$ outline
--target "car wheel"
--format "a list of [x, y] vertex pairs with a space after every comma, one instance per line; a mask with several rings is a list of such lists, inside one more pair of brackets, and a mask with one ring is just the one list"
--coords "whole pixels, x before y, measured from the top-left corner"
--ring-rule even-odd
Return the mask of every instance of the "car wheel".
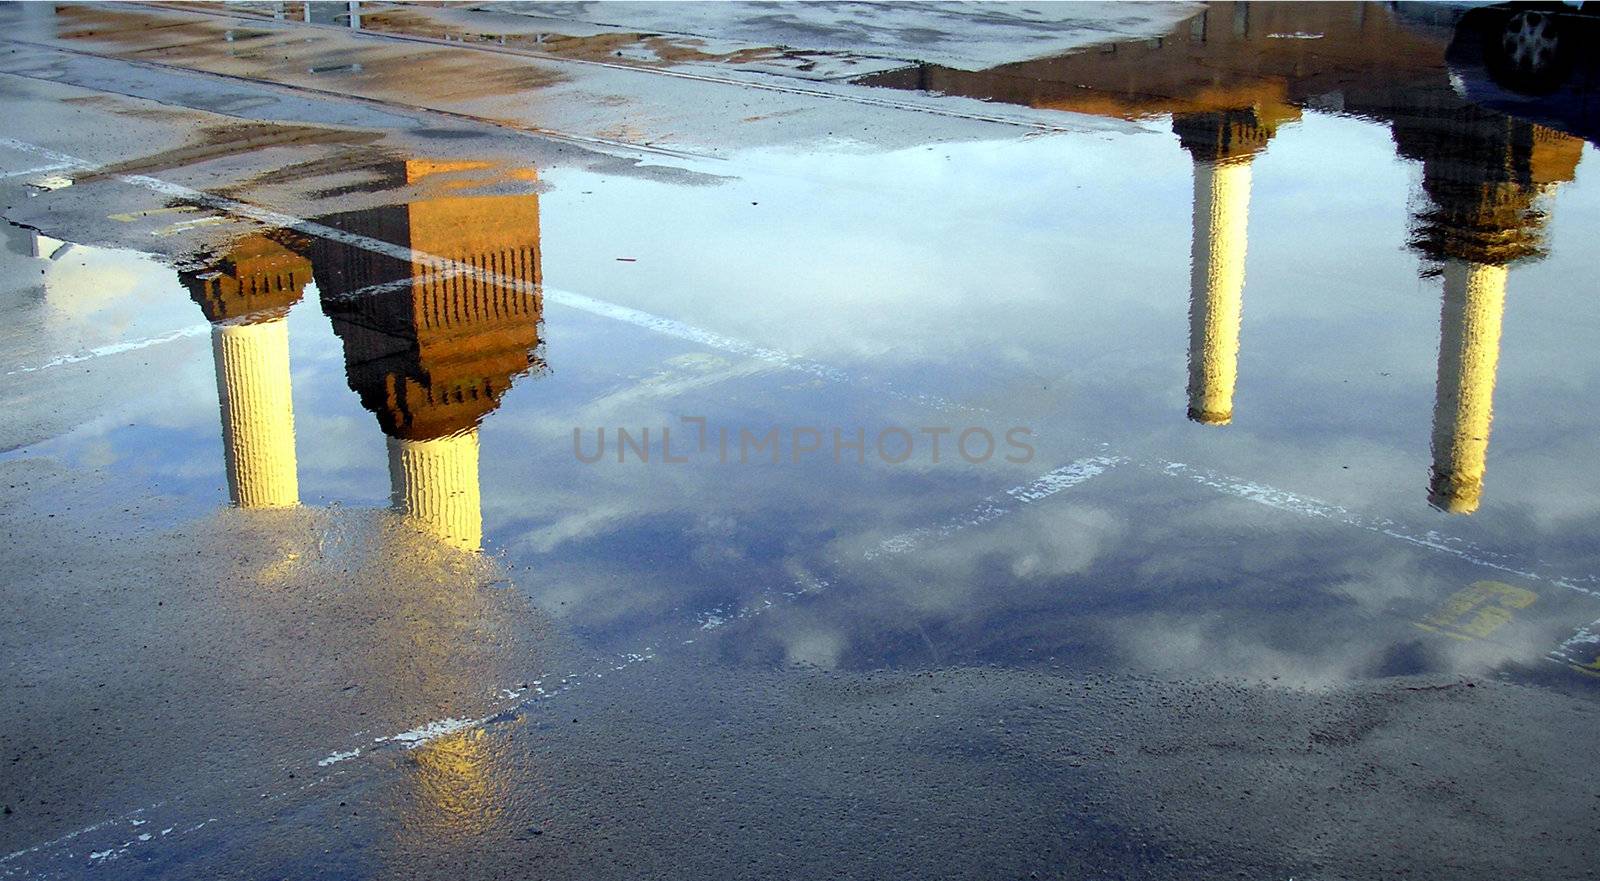
[[1554, 67], [1560, 47], [1560, 38], [1554, 18], [1550, 13], [1540, 10], [1522, 10], [1513, 14], [1507, 19], [1501, 39], [1503, 56], [1517, 73], [1536, 78], [1541, 77]]

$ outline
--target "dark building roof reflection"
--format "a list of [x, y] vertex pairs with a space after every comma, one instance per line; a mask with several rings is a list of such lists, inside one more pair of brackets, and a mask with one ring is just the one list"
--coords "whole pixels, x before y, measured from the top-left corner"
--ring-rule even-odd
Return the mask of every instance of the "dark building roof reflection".
[[[360, 247], [330, 238], [316, 238], [308, 245], [324, 310], [343, 343], [348, 383], [388, 436], [392, 502], [397, 509], [450, 544], [474, 551], [482, 545], [478, 427], [519, 377], [544, 368], [537, 355], [542, 307], [537, 194], [515, 195], [444, 195], [319, 218], [319, 223], [393, 247]], [[486, 170], [486, 163], [408, 161], [388, 171], [411, 185], [435, 175]], [[537, 179], [534, 169], [520, 169], [510, 175], [528, 183]]]
[[[326, 239], [315, 239], [309, 248], [324, 309], [344, 344], [348, 381], [389, 436], [422, 441], [472, 429], [493, 410], [516, 378], [544, 366], [533, 353], [539, 344], [539, 319], [541, 313], [538, 196], [526, 195], [445, 196], [319, 218], [319, 223], [415, 251], [415, 255], [384, 254]], [[482, 164], [406, 162], [397, 170], [408, 184], [442, 172], [469, 170]], [[536, 178], [532, 169], [516, 173], [526, 181]]]
[[353, 234], [350, 238], [305, 236], [286, 230], [247, 236], [205, 267], [179, 275], [215, 329], [214, 344], [230, 490], [234, 502], [247, 508], [298, 504], [286, 316], [313, 278], [334, 331], [343, 343], [347, 381], [388, 437], [392, 500], [398, 509], [451, 544], [473, 551], [482, 545], [477, 429], [519, 377], [545, 369], [539, 356], [541, 308], [538, 197], [535, 193], [474, 195], [460, 191], [480, 183], [527, 185], [538, 180], [534, 169], [495, 170], [487, 163], [408, 160], [379, 163], [377, 179], [409, 186], [427, 182], [433, 195], [404, 203], [320, 217], [316, 223]]
[[[1545, 214], [1539, 198], [1574, 175], [1585, 142], [1570, 133], [1469, 100], [1474, 94], [1500, 94], [1471, 79], [1479, 67], [1495, 78], [1495, 27], [1519, 14], [1516, 7], [1477, 9], [1445, 24], [1406, 20], [1391, 6], [1369, 3], [1274, 4], [1214, 3], [1163, 37], [971, 72], [925, 64], [867, 76], [857, 82], [1127, 119], [1165, 115], [1194, 164], [1195, 183], [1190, 308], [1188, 416], [1212, 426], [1231, 423], [1237, 368], [1251, 159], [1265, 149], [1282, 124], [1298, 119], [1303, 107], [1362, 117], [1388, 126], [1399, 154], [1423, 165], [1409, 244], [1423, 259], [1422, 275], [1442, 277], [1444, 287], [1428, 501], [1440, 510], [1468, 514], [1477, 508], [1483, 486], [1508, 265], [1542, 256]], [[1593, 40], [1593, 27], [1565, 32], [1568, 38]], [[1561, 115], [1547, 107], [1539, 118], [1548, 121]]]

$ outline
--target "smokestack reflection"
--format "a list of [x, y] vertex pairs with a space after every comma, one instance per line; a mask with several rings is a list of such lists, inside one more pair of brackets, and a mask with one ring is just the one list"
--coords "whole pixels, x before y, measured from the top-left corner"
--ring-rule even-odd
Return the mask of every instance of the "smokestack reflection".
[[1458, 515], [1477, 511], [1484, 489], [1508, 270], [1513, 263], [1541, 258], [1545, 216], [1536, 201], [1560, 182], [1572, 180], [1583, 144], [1580, 139], [1444, 97], [1438, 105], [1420, 105], [1394, 116], [1394, 138], [1403, 155], [1423, 161], [1423, 203], [1416, 215], [1412, 245], [1444, 280], [1427, 499], [1434, 508]]
[[[465, 550], [481, 549], [483, 535], [479, 478], [479, 426], [518, 377], [543, 366], [536, 357], [541, 313], [538, 196], [528, 194], [476, 196], [440, 195], [399, 205], [321, 218], [322, 223], [417, 251], [409, 260], [319, 238], [310, 245], [323, 307], [344, 345], [347, 379], [387, 436], [393, 507], [446, 543]], [[447, 193], [464, 185], [455, 178], [488, 167], [483, 163], [437, 163], [406, 160], [388, 171], [408, 184], [428, 183]], [[533, 169], [517, 169], [509, 176], [528, 182], [537, 180]]]
[[239, 241], [211, 269], [180, 273], [180, 278], [213, 326], [212, 337], [230, 501], [242, 508], [292, 507], [299, 501], [286, 316], [290, 308], [299, 301], [312, 274], [309, 262], [271, 239], [257, 234]]
[[1193, 157], [1194, 182], [1191, 263], [1188, 418], [1206, 425], [1228, 425], [1232, 419], [1241, 323], [1252, 161], [1274, 134], [1279, 118], [1253, 109], [1176, 113], [1172, 125], [1186, 151]]

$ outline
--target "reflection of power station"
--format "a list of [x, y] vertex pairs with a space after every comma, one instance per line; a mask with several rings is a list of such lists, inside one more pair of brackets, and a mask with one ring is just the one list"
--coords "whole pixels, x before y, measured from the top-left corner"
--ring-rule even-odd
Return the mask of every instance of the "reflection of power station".
[[1429, 489], [1429, 503], [1451, 513], [1470, 513], [1478, 507], [1485, 471], [1507, 270], [1501, 265], [1449, 260], [1443, 268], [1444, 288], [1438, 370], [1431, 446], [1433, 459]]
[[[1446, 53], [1463, 32], [1415, 25], [1384, 4], [1210, 4], [1160, 39], [1129, 41], [1086, 52], [968, 71], [925, 64], [869, 75], [858, 82], [1123, 118], [1172, 114], [1175, 129], [1195, 159], [1188, 400], [1189, 418], [1213, 425], [1231, 421], [1236, 380], [1250, 177], [1249, 157], [1263, 147], [1278, 121], [1293, 118], [1302, 105], [1372, 119], [1390, 126], [1401, 155], [1422, 162], [1426, 205], [1416, 219], [1414, 244], [1443, 279], [1444, 288], [1429, 488], [1429, 502], [1446, 512], [1469, 513], [1479, 505], [1485, 472], [1506, 280], [1511, 263], [1538, 255], [1543, 218], [1534, 205], [1541, 192], [1572, 177], [1584, 143], [1576, 137], [1483, 108], [1466, 100]], [[1282, 38], [1315, 34], [1315, 41]]]
[[299, 502], [286, 316], [291, 306], [298, 302], [312, 274], [307, 260], [262, 235], [242, 239], [217, 263], [205, 271], [180, 273], [180, 278], [213, 326], [212, 336], [230, 499], [243, 508], [294, 506]]
[[[1033, 107], [1128, 119], [1252, 107], [1271, 117], [1305, 104], [1338, 106], [1340, 91], [1353, 84], [1393, 80], [1439, 69], [1446, 46], [1437, 36], [1401, 21], [1389, 4], [1211, 2], [1162, 36], [1104, 44], [1096, 50], [1018, 62], [976, 71], [922, 64], [863, 76], [855, 82], [894, 88], [923, 90]], [[1318, 39], [1283, 39], [1289, 35], [1312, 35]]]
[[505, 796], [493, 779], [493, 757], [486, 731], [481, 728], [471, 728], [434, 739], [418, 747], [412, 754], [421, 803], [434, 811], [436, 816], [427, 818], [427, 825], [438, 832], [453, 837], [481, 836], [505, 811]]
[[[322, 218], [321, 223], [415, 251], [381, 254], [321, 238], [312, 243], [311, 253], [324, 309], [344, 345], [348, 382], [388, 436], [392, 498], [395, 507], [451, 544], [470, 550], [481, 547], [482, 531], [478, 463], [478, 427], [515, 380], [533, 366], [541, 311], [538, 209], [537, 195], [443, 196]], [[407, 161], [398, 171], [409, 184], [428, 183], [444, 188], [457, 175], [483, 166], [469, 163], [444, 164]], [[531, 182], [535, 173], [529, 169], [513, 176]]]
[[1182, 144], [1194, 159], [1193, 235], [1191, 253], [1190, 334], [1188, 398], [1188, 418], [1204, 424], [1225, 425], [1231, 421], [1236, 380], [1245, 267], [1251, 160], [1266, 144], [1275, 129], [1276, 120], [1260, 116], [1255, 109], [1175, 114], [1173, 124]]
[[1417, 215], [1412, 246], [1438, 267], [1444, 286], [1432, 445], [1432, 464], [1428, 498], [1435, 507], [1453, 513], [1471, 513], [1479, 506], [1485, 474], [1508, 264], [1540, 255], [1544, 218], [1535, 205], [1536, 198], [1559, 182], [1572, 180], [1582, 147], [1581, 140], [1467, 105], [1396, 117], [1393, 134], [1402, 154], [1423, 161], [1423, 189], [1428, 203]]

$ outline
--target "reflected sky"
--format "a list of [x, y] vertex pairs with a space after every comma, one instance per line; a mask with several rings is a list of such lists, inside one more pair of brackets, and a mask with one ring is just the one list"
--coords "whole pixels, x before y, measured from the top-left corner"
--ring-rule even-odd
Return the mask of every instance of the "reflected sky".
[[[101, 468], [116, 485], [169, 498], [175, 522], [233, 506], [387, 508], [444, 547], [503, 562], [518, 590], [599, 657], [708, 641], [724, 661], [847, 669], [975, 663], [1081, 666], [1259, 677], [1316, 685], [1413, 671], [1556, 675], [1545, 655], [1600, 613], [1598, 572], [1594, 337], [1600, 333], [1589, 244], [1600, 222], [1590, 130], [1558, 104], [1520, 99], [1482, 46], [1502, 21], [1478, 14], [1451, 25], [1374, 5], [1214, 5], [1163, 37], [974, 72], [926, 65], [871, 75], [864, 83], [1138, 122], [1140, 129], [875, 149], [807, 144], [750, 149], [716, 186], [495, 161], [448, 151], [297, 170], [325, 195], [312, 227], [258, 228], [171, 265], [131, 252], [82, 244], [39, 258], [21, 231], [7, 265], [43, 269], [32, 309], [51, 350], [79, 351], [203, 325], [200, 332], [98, 362], [127, 372], [67, 430], [9, 452]], [[1028, 427], [1037, 454], [1030, 462], [836, 462], [827, 454], [775, 463], [577, 461], [573, 429], [687, 427], [683, 416], [737, 428]], [[452, 817], [472, 814], [479, 746], [468, 736], [417, 759], [419, 779]], [[1106, 458], [1105, 472], [1025, 505], [1005, 492], [1086, 457]], [[750, 345], [706, 343], [638, 314]], [[900, 536], [932, 529], [939, 539], [889, 554]], [[39, 366], [20, 348], [7, 370]]]

